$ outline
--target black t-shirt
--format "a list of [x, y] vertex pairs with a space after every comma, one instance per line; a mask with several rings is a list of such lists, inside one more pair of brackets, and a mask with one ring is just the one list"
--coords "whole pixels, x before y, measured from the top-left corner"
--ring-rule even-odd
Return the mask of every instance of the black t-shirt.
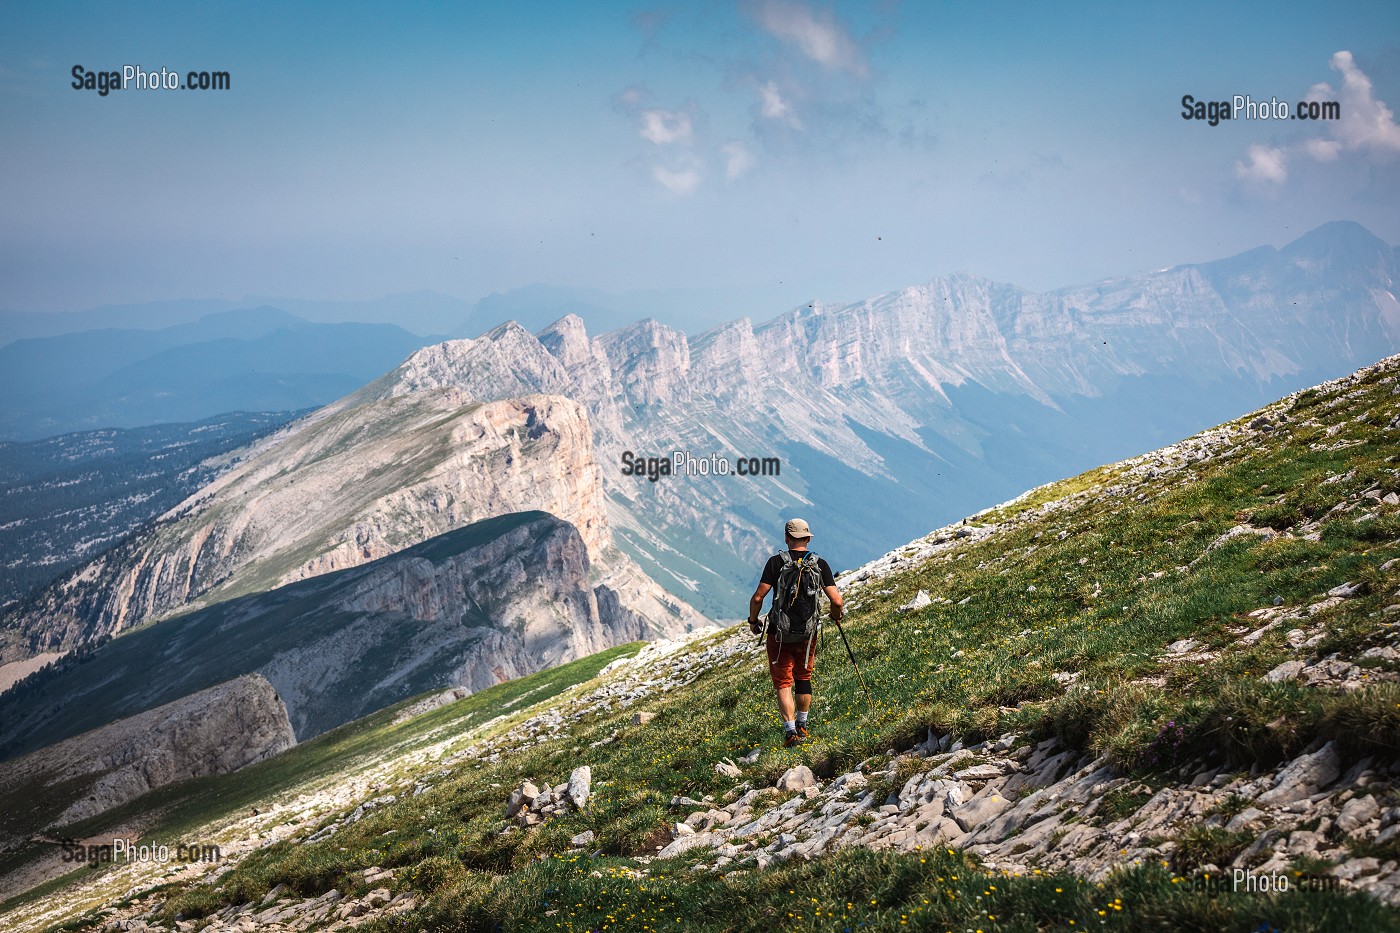
[[[761, 576], [760, 583], [775, 587], [783, 564], [782, 554], [774, 554], [766, 563]], [[833, 572], [825, 559], [818, 556], [817, 561], [817, 566], [821, 574], [821, 583], [823, 587], [835, 585]], [[808, 551], [801, 551], [789, 550], [788, 553], [794, 561], [809, 553]]]

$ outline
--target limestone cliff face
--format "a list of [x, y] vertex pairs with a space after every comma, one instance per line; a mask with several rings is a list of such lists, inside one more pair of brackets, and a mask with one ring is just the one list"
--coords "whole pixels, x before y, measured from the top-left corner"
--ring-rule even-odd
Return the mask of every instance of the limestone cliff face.
[[705, 624], [693, 610], [667, 595], [616, 554], [595, 563], [577, 527], [545, 512], [531, 511], [500, 516], [459, 528], [367, 564], [298, 581], [271, 591], [225, 601], [130, 633], [99, 648], [87, 660], [49, 675], [40, 689], [0, 697], [0, 721], [6, 722], [0, 756], [22, 754], [244, 674], [258, 674], [275, 688], [297, 737], [302, 740], [422, 692], [458, 687], [473, 691], [633, 640], [672, 637]]
[[670, 403], [679, 405], [691, 400], [689, 374], [691, 358], [685, 334], [652, 320], [645, 320], [603, 336], [599, 341], [624, 398], [632, 404], [645, 407]]
[[[625, 602], [615, 600], [606, 576], [598, 582], [584, 541], [572, 525], [537, 511], [507, 516], [437, 538], [369, 566], [303, 583], [319, 594], [306, 620], [332, 614], [341, 620], [335, 633], [290, 647], [259, 667], [285, 698], [297, 733], [302, 739], [417, 692], [441, 686], [460, 686], [474, 691], [630, 641], [675, 635], [704, 622], [687, 607], [637, 606], [639, 596], [658, 590], [649, 580]], [[507, 528], [472, 541], [476, 527]]]
[[[1152, 431], [1193, 431], [1238, 411], [1202, 403], [1199, 423], [1166, 410], [1182, 407], [1172, 391], [1209, 399], [1224, 384], [1243, 399], [1268, 381], [1346, 371], [1400, 348], [1400, 305], [1393, 288], [1400, 266], [1396, 251], [1354, 225], [1334, 223], [1281, 250], [1266, 248], [1229, 259], [1042, 293], [960, 274], [846, 305], [812, 303], [758, 325], [742, 319], [693, 338], [651, 320], [591, 338], [577, 316], [566, 316], [534, 337], [515, 325], [421, 351], [384, 379], [378, 391], [454, 390], [483, 401], [526, 391], [561, 393], [588, 406], [613, 532], [651, 577], [695, 598], [720, 592], [726, 612], [739, 615], [755, 563], [776, 546], [777, 519], [787, 511], [851, 512], [841, 534], [873, 554], [893, 509], [907, 510], [916, 498], [983, 497], [951, 506], [964, 509], [1142, 446], [1170, 441]], [[760, 481], [705, 477], [649, 483], [621, 473], [621, 454], [665, 457], [680, 449], [700, 456], [785, 456], [782, 476]], [[1110, 438], [1095, 420], [1140, 428], [1143, 437]], [[1120, 403], [1116, 394], [1136, 380], [1143, 388]], [[939, 480], [920, 487], [910, 474]]]
[[42, 814], [10, 814], [0, 830], [0, 847], [4, 847], [24, 833], [50, 824], [60, 826], [79, 821], [125, 803], [157, 787], [190, 778], [227, 773], [291, 748], [296, 741], [284, 704], [266, 679], [255, 674], [233, 679], [153, 709], [117, 721], [0, 765], [0, 793], [9, 794], [24, 787], [39, 801]]
[[553, 395], [471, 402], [459, 389], [407, 392], [322, 411], [241, 454], [241, 461], [163, 520], [157, 528], [81, 569], [14, 620], [32, 651], [59, 650], [175, 612], [365, 563], [482, 518], [529, 509], [542, 509], [575, 524], [591, 557], [598, 558], [610, 545], [601, 480], [586, 411], [575, 402]]

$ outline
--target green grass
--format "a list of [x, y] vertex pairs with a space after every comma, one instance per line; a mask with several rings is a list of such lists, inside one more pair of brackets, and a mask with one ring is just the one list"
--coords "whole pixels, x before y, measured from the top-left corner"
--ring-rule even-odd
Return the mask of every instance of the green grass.
[[[846, 631], [874, 698], [868, 699], [838, 642], [819, 652], [812, 744], [784, 750], [763, 662], [756, 650], [702, 673], [695, 682], [622, 709], [592, 712], [573, 723], [568, 736], [508, 754], [499, 762], [466, 759], [424, 794], [404, 799], [315, 844], [280, 843], [258, 850], [216, 885], [175, 894], [163, 910], [193, 916], [251, 899], [282, 882], [303, 896], [360, 890], [363, 867], [396, 867], [424, 902], [403, 920], [413, 929], [922, 929], [1149, 929], [1254, 930], [1396, 929], [1394, 912], [1365, 897], [1329, 893], [1272, 897], [1201, 894], [1161, 866], [1139, 868], [1096, 886], [1064, 876], [989, 876], [963, 855], [848, 852], [757, 873], [690, 872], [685, 859], [649, 865], [647, 879], [631, 878], [675, 814], [666, 805], [673, 795], [724, 797], [734, 784], [713, 771], [715, 761], [761, 749], [744, 778], [761, 787], [798, 762], [827, 778], [923, 740], [929, 726], [971, 741], [1014, 731], [1029, 740], [1055, 735], [1071, 747], [1104, 756], [1152, 788], [1183, 780], [1183, 768], [1271, 766], [1321, 740], [1336, 739], [1348, 764], [1366, 754], [1385, 764], [1400, 756], [1400, 694], [1389, 684], [1340, 695], [1294, 683], [1264, 684], [1262, 674], [1295, 654], [1283, 639], [1289, 627], [1321, 626], [1328, 640], [1297, 655], [1306, 660], [1383, 643], [1379, 613], [1400, 584], [1400, 572], [1378, 568], [1400, 554], [1400, 510], [1374, 503], [1323, 522], [1320, 542], [1304, 541], [1299, 525], [1374, 486], [1396, 488], [1396, 437], [1374, 428], [1400, 412], [1400, 397], [1374, 378], [1345, 392], [1329, 390], [1298, 404], [1274, 432], [1248, 434], [1235, 456], [1190, 464], [1184, 472], [1149, 480], [1122, 464], [1069, 481], [1059, 491], [1074, 498], [1052, 509], [1053, 487], [983, 518], [1015, 521], [983, 542], [964, 541], [857, 594]], [[557, 783], [584, 762], [593, 768], [595, 796], [587, 812], [562, 815], [529, 832], [500, 833], [508, 789], [523, 778]], [[1304, 607], [1341, 582], [1371, 580], [1370, 592], [1245, 644], [1240, 636], [1263, 625], [1247, 613], [1276, 603]], [[1179, 839], [1179, 870], [1233, 858], [1251, 839], [1215, 827], [1192, 830]], [[1246, 537], [1206, 550], [1233, 525], [1255, 521], [1294, 530], [1294, 541]], [[571, 835], [592, 829], [597, 861], [564, 856]], [[920, 587], [947, 599], [915, 614], [894, 611]], [[1173, 662], [1166, 646], [1192, 638], [1209, 657]], [[1145, 798], [1128, 790], [1106, 802], [1107, 815], [1131, 813]], [[208, 814], [191, 799], [171, 819], [190, 826]], [[660, 713], [644, 726], [629, 722], [638, 708]], [[1051, 676], [1059, 671], [1080, 675], [1067, 691]], [[303, 761], [280, 779], [294, 783]], [[895, 774], [879, 790], [898, 789]]]
[[[619, 859], [552, 858], [537, 862], [506, 878], [464, 871], [438, 888], [408, 928], [436, 931], [548, 930], [823, 931], [993, 930], [1026, 933], [1050, 929], [1252, 931], [1265, 922], [1289, 931], [1400, 930], [1393, 916], [1376, 902], [1357, 895], [1325, 894], [1234, 897], [1196, 892], [1161, 867], [1139, 868], [1098, 884], [1063, 877], [990, 875], [962, 855], [943, 851], [914, 855], [849, 851], [819, 862], [788, 863], [761, 873], [732, 874], [721, 878], [668, 865], [636, 878], [635, 867]], [[373, 933], [405, 928], [399, 920], [381, 920], [365, 928]]]
[[[515, 711], [499, 728], [525, 715], [523, 711], [587, 682], [612, 661], [634, 655], [644, 643], [634, 642], [501, 684], [397, 724], [393, 722], [399, 711], [423, 698], [414, 697], [301, 744], [280, 755], [229, 774], [191, 780], [159, 788], [126, 805], [80, 823], [65, 827], [63, 833], [73, 838], [90, 838], [108, 828], [158, 818], [158, 824], [144, 837], [155, 844], [188, 840], [209, 823], [265, 806], [280, 795], [298, 793], [322, 781], [346, 775], [372, 761], [393, 754], [403, 754], [453, 735], [463, 736], [503, 713]], [[34, 858], [39, 845], [30, 843], [0, 857], [0, 875]], [[42, 886], [45, 894], [85, 875], [75, 871]], [[32, 899], [33, 891], [9, 901], [4, 909]]]
[[1173, 869], [1179, 872], [1187, 873], [1211, 864], [1222, 869], [1227, 866], [1253, 841], [1253, 835], [1243, 831], [1232, 831], [1219, 827], [1193, 827], [1180, 836], [1175, 854]]
[[1098, 812], [1109, 822], [1121, 820], [1135, 813], [1151, 798], [1153, 793], [1150, 788], [1139, 785], [1132, 787], [1123, 787], [1114, 790], [1105, 795]]
[[22, 906], [42, 900], [74, 883], [90, 872], [91, 868], [83, 867], [64, 873], [39, 884], [28, 890], [0, 902], [0, 915]]

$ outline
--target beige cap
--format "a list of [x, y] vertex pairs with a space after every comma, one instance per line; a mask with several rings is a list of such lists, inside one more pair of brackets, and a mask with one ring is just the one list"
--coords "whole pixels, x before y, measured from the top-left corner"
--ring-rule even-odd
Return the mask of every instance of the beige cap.
[[785, 527], [785, 531], [786, 535], [796, 538], [804, 538], [811, 537], [811, 531], [806, 521], [799, 518], [794, 518], [787, 521]]

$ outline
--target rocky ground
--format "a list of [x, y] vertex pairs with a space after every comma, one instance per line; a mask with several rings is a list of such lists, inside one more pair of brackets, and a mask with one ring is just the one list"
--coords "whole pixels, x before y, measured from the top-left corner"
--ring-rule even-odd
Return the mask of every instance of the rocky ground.
[[[655, 858], [687, 857], [696, 871], [760, 870], [777, 862], [854, 846], [907, 850], [957, 846], [979, 857], [989, 870], [1011, 874], [1065, 870], [1095, 880], [1126, 864], [1151, 860], [1178, 866], [1184, 854], [1177, 839], [1193, 827], [1218, 827], [1236, 836], [1238, 853], [1228, 863], [1191, 866], [1209, 872], [1249, 869], [1255, 876], [1287, 872], [1300, 856], [1333, 863], [1322, 875], [1400, 906], [1400, 867], [1396, 861], [1349, 857], [1347, 845], [1362, 841], [1380, 845], [1400, 836], [1400, 768], [1360, 761], [1344, 771], [1331, 742], [1272, 770], [1240, 773], [1182, 768], [1178, 782], [1157, 788], [1125, 775], [1105, 761], [1063, 747], [1054, 739], [1035, 743], [1012, 734], [972, 746], [931, 732], [921, 745], [865, 761], [853, 770], [823, 781], [804, 765], [787, 770], [772, 787], [746, 780], [745, 770], [760, 752], [714, 764], [736, 783], [722, 799], [672, 799], [676, 821]], [[562, 706], [547, 708], [494, 738], [452, 750], [448, 742], [420, 754], [415, 783], [387, 792], [383, 776], [370, 771], [353, 781], [300, 797], [226, 828], [224, 859], [205, 879], [214, 880], [249, 852], [279, 840], [320, 841], [405, 793], [419, 793], [451, 772], [452, 762], [471, 757], [490, 758], [569, 736], [572, 723], [601, 710], [616, 710], [692, 679], [708, 665], [756, 658], [753, 640], [740, 631], [688, 652], [684, 642], [659, 643], [604, 674], [603, 684]], [[394, 871], [365, 871], [368, 894], [348, 898], [335, 891], [305, 899], [276, 888], [259, 901], [230, 906], [208, 921], [175, 923], [177, 931], [342, 930], [418, 906], [413, 894], [395, 891]], [[587, 805], [589, 772], [584, 765], [556, 786], [528, 783], [502, 790], [503, 833], [525, 832], [565, 807]], [[161, 902], [149, 873], [125, 869], [124, 907], [112, 909], [104, 930], [158, 930], [151, 917]], [[47, 911], [34, 911], [18, 929], [38, 929]], [[1271, 606], [1265, 626], [1296, 614]], [[339, 810], [340, 817], [311, 834], [321, 815]], [[571, 841], [583, 853], [592, 841], [585, 832]], [[638, 871], [644, 873], [651, 857], [641, 856]]]
[[[150, 919], [165, 899], [156, 890], [172, 882], [213, 883], [239, 865], [248, 854], [289, 838], [295, 842], [319, 841], [405, 794], [419, 793], [452, 773], [453, 765], [469, 758], [495, 759], [514, 750], [568, 735], [570, 725], [594, 710], [627, 707], [656, 687], [692, 681], [706, 665], [732, 653], [729, 643], [691, 655], [683, 652], [693, 639], [713, 634], [708, 629], [674, 641], [652, 643], [634, 658], [616, 662], [601, 675], [602, 684], [563, 707], [542, 704], [543, 708], [503, 734], [475, 742], [471, 736], [449, 735], [408, 754], [391, 753], [365, 763], [361, 770], [192, 833], [201, 844], [219, 846], [219, 860], [175, 865], [138, 861], [122, 864], [64, 890], [61, 896], [40, 899], [10, 912], [3, 920], [5, 929], [38, 931], [95, 907], [106, 915], [101, 928], [111, 930], [163, 929]], [[376, 888], [362, 898], [345, 898], [333, 891], [313, 899], [296, 899], [274, 889], [260, 903], [239, 905], [218, 915], [209, 929], [348, 929], [385, 912], [412, 909], [410, 896], [389, 897]], [[473, 734], [488, 734], [511, 714], [504, 714], [474, 730]], [[391, 883], [394, 872], [370, 873], [369, 881]], [[659, 677], [653, 663], [677, 655]], [[422, 701], [418, 713], [431, 711], [442, 703]], [[110, 844], [110, 838], [82, 840], [85, 844]], [[180, 921], [178, 930], [192, 930], [196, 923]]]

